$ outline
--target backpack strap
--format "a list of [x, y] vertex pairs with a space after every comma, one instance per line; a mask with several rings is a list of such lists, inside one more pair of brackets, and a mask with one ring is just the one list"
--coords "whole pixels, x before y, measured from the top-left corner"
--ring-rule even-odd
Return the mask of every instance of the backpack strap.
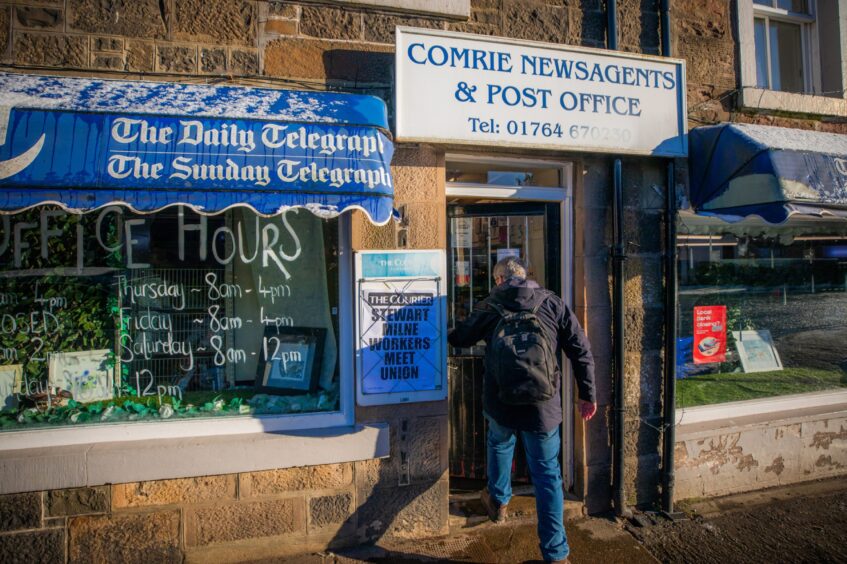
[[500, 316], [505, 318], [510, 314], [502, 305], [492, 302], [488, 302], [487, 306], [488, 305]]

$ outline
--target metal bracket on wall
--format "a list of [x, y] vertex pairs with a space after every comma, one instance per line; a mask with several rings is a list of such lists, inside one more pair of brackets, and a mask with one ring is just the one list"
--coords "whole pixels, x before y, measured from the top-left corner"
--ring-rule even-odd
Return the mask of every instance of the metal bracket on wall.
[[409, 423], [409, 419], [402, 419], [400, 422], [400, 429], [398, 445], [399, 455], [399, 461], [400, 465], [398, 477], [398, 486], [405, 486], [410, 485], [410, 459], [408, 447]]
[[397, 209], [399, 216], [399, 220], [395, 222], [395, 243], [397, 248], [402, 249], [408, 248], [408, 240], [409, 220], [406, 214], [406, 205], [400, 205]]

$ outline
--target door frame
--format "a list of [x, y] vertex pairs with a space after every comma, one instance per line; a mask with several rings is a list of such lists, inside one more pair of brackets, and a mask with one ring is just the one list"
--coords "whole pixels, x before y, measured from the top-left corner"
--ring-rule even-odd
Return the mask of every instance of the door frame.
[[[476, 163], [488, 163], [500, 165], [513, 163], [517, 166], [542, 166], [560, 169], [561, 187], [510, 187], [485, 184], [476, 184], [452, 182], [445, 180], [446, 199], [458, 197], [501, 200], [506, 203], [510, 200], [551, 203], [560, 203], [561, 233], [562, 240], [560, 245], [561, 261], [560, 276], [561, 286], [558, 290], [566, 305], [572, 309], [574, 300], [573, 243], [574, 228], [573, 221], [573, 202], [574, 162], [542, 159], [530, 159], [508, 156], [486, 155], [482, 156], [448, 152], [444, 154], [445, 162], [454, 161]], [[574, 412], [572, 408], [574, 391], [572, 385], [562, 385], [563, 428], [562, 433], [563, 481], [566, 489], [570, 490], [574, 484]], [[563, 380], [570, 383], [572, 371], [569, 362], [563, 362]]]

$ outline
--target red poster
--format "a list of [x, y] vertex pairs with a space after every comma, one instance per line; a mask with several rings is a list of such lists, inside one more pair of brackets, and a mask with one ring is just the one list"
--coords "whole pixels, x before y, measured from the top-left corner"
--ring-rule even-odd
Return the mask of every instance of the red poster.
[[716, 363], [726, 361], [726, 306], [700, 306], [694, 308], [693, 351], [693, 360], [695, 364]]

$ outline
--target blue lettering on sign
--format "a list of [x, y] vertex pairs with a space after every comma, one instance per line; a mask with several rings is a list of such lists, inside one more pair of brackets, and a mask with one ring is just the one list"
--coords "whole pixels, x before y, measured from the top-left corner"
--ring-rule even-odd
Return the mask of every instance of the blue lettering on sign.
[[522, 54], [517, 68], [513, 68], [511, 54], [507, 52], [431, 44], [416, 42], [409, 45], [407, 52], [408, 59], [414, 64], [475, 70], [510, 73], [514, 70], [520, 74], [530, 76], [552, 77], [569, 80], [617, 84], [639, 87], [672, 90], [677, 87], [677, 78], [673, 71], [643, 68], [635, 66], [629, 66], [615, 62], [605, 63], [588, 63], [587, 61]]
[[412, 43], [409, 47], [407, 53], [409, 58], [413, 63], [423, 65], [427, 64], [438, 67], [447, 66], [445, 67], [498, 72], [512, 72], [511, 54], [505, 52], [453, 47], [447, 47], [436, 45], [427, 46], [423, 43]]

